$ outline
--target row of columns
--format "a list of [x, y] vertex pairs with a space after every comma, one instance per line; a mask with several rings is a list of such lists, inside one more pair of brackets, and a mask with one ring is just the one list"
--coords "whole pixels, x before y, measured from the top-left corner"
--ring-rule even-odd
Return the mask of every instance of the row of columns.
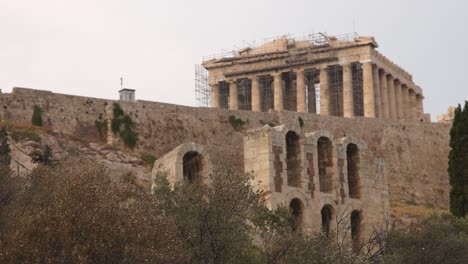
[[373, 68], [375, 99], [375, 103], [376, 117], [380, 118], [396, 120], [404, 119], [411, 120], [418, 120], [423, 118], [423, 99], [422, 95], [416, 95], [415, 90], [402, 82], [389, 73], [375, 65]]
[[[361, 62], [362, 67], [363, 103], [364, 117], [375, 117], [389, 119], [409, 119], [414, 120], [422, 118], [423, 113], [422, 96], [415, 94], [414, 90], [410, 88], [405, 84], [369, 61], [367, 62]], [[351, 117], [355, 116], [355, 109], [352, 70], [352, 63], [341, 64], [343, 71], [343, 117]], [[320, 115], [330, 115], [329, 108], [330, 99], [329, 78], [326, 66], [319, 68], [320, 96]], [[296, 95], [297, 103], [296, 108], [298, 112], [307, 112], [306, 94], [306, 90], [304, 68], [295, 72], [296, 76]], [[283, 96], [282, 77], [280, 72], [270, 74], [273, 78], [273, 85], [274, 111], [283, 111]], [[261, 111], [261, 95], [258, 77], [253, 77], [251, 84], [251, 101], [252, 111]], [[229, 80], [229, 105], [231, 110], [239, 110], [238, 93], [235, 80]], [[212, 107], [219, 108], [219, 88], [218, 84], [212, 84]]]

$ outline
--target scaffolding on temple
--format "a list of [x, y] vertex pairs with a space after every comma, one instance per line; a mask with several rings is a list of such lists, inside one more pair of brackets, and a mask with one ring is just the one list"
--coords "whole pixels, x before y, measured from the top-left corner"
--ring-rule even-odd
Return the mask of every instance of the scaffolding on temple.
[[352, 78], [353, 98], [353, 102], [354, 116], [364, 116], [364, 112], [363, 83], [363, 73], [362, 64], [360, 63], [353, 63], [352, 65], [351, 63], [352, 74]]
[[[351, 42], [355, 41], [360, 37], [355, 33], [329, 36], [325, 33], [314, 33], [301, 36], [286, 35], [250, 42], [244, 41], [232, 50], [224, 50], [220, 53], [202, 57], [204, 61], [228, 62], [235, 58], [239, 58], [285, 51], [291, 49], [309, 47], [325, 47], [336, 41]], [[274, 109], [274, 81], [270, 73], [259, 74], [253, 79], [247, 79], [239, 73], [239, 79], [232, 78], [235, 72], [228, 76], [233, 79], [229, 82], [223, 77], [217, 82], [219, 97], [218, 108], [229, 109], [232, 101], [238, 102], [234, 109], [251, 111], [253, 107], [252, 96], [252, 82], [257, 82], [260, 99], [257, 106], [259, 111], [266, 112]], [[292, 111], [298, 111], [298, 76], [296, 72], [298, 65], [297, 53], [289, 52], [285, 60], [289, 67], [281, 69], [280, 82], [283, 97], [281, 109]], [[299, 82], [305, 86], [305, 112], [319, 115], [321, 111], [320, 100], [321, 96], [320, 81], [320, 70], [312, 67], [304, 72], [304, 80]], [[343, 80], [342, 67], [337, 65], [333, 67], [328, 67], [327, 80], [330, 90], [328, 112], [332, 115], [343, 116]], [[208, 83], [207, 70], [200, 65], [196, 65], [196, 98], [198, 106], [210, 106], [210, 90]], [[357, 116], [363, 116], [362, 73], [362, 65], [353, 65], [352, 81], [358, 93], [354, 94], [355, 110]], [[271, 64], [267, 59], [257, 63], [258, 67], [263, 62], [265, 69], [271, 68]], [[246, 64], [236, 67], [239, 72], [247, 71]], [[231, 100], [231, 95], [236, 95], [238, 100]], [[214, 76], [213, 81], [217, 81], [217, 76]], [[234, 87], [237, 92], [230, 92]]]
[[208, 71], [201, 65], [197, 64], [196, 66], [195, 64], [195, 91], [196, 105], [200, 107], [210, 107], [211, 102], [211, 90], [208, 83]]

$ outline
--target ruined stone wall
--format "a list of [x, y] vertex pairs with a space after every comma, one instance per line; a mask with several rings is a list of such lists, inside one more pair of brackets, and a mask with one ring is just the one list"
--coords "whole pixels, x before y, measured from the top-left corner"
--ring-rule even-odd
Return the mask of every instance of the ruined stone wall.
[[[447, 168], [449, 145], [449, 125], [408, 122], [400, 122], [367, 118], [343, 118], [285, 111], [266, 113], [190, 107], [137, 100], [136, 104], [119, 102], [123, 109], [136, 122], [139, 139], [138, 151], [143, 150], [160, 157], [183, 143], [192, 142], [202, 144], [210, 155], [214, 167], [227, 164], [243, 171], [243, 138], [247, 129], [258, 128], [268, 123], [276, 125], [298, 126], [298, 116], [303, 119], [304, 124], [301, 128], [305, 133], [322, 129], [329, 131], [334, 138], [353, 137], [359, 138], [367, 143], [369, 151], [375, 155], [374, 162], [383, 169], [389, 184], [390, 201], [413, 202], [423, 205], [431, 205], [441, 208], [447, 208], [449, 187]], [[115, 102], [110, 100], [64, 95], [41, 91], [16, 88], [11, 94], [0, 94], [0, 117], [4, 120], [30, 123], [34, 104], [39, 105], [44, 111], [45, 124], [55, 130], [82, 138], [96, 132], [95, 120], [106, 119], [106, 106]], [[231, 115], [248, 122], [236, 131], [228, 120]]]
[[[250, 130], [244, 140], [245, 170], [254, 172], [260, 182], [259, 187], [264, 191], [267, 204], [270, 208], [276, 208], [281, 205], [288, 206], [296, 201], [301, 205], [297, 210], [297, 220], [303, 230], [317, 232], [328, 227], [346, 229], [349, 223], [348, 218], [353, 212], [360, 216], [359, 230], [364, 234], [369, 235], [372, 230], [370, 226], [383, 226], [390, 216], [390, 211], [387, 179], [385, 173], [384, 163], [367, 149], [367, 144], [358, 138], [348, 136], [341, 138], [335, 138], [331, 133], [324, 129], [313, 131], [306, 131], [298, 126], [288, 127], [283, 125], [274, 127], [265, 126], [259, 129]], [[330, 208], [331, 218], [340, 220], [330, 222], [324, 221], [324, 216], [321, 212]], [[356, 150], [355, 154], [347, 152], [349, 147]], [[301, 150], [297, 152], [294, 151], [297, 145]], [[298, 181], [290, 181], [294, 177]], [[353, 165], [356, 170], [350, 170]]]

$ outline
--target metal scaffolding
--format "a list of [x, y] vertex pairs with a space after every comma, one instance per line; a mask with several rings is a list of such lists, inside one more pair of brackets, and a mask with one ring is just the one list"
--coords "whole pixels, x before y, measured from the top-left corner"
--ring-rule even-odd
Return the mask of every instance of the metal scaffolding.
[[343, 116], [343, 70], [342, 66], [338, 65], [334, 65], [327, 67], [328, 72], [329, 92], [329, 114], [333, 116]]
[[352, 74], [352, 82], [353, 96], [354, 116], [364, 116], [364, 112], [363, 91], [363, 72], [362, 65], [359, 63], [353, 63], [351, 64]]
[[320, 71], [316, 69], [308, 71], [305, 72], [306, 97], [307, 112], [310, 113], [319, 114], [320, 112], [320, 81], [319, 77]]
[[195, 91], [196, 105], [200, 107], [209, 107], [211, 104], [211, 90], [208, 83], [208, 71], [201, 65], [197, 64], [196, 66], [195, 64]]
[[[242, 41], [242, 47], [212, 55], [203, 57], [204, 62], [213, 60], [222, 63], [229, 62], [236, 58], [246, 57], [265, 54], [267, 57], [270, 53], [281, 52], [294, 48], [309, 47], [309, 46], [318, 47], [326, 46], [335, 41], [354, 42], [359, 36], [355, 33], [333, 36], [329, 36], [325, 33], [316, 33], [295, 37], [286, 35], [249, 43]], [[320, 70], [312, 66], [304, 72], [304, 82], [298, 82], [296, 73], [298, 66], [298, 55], [293, 52], [289, 52], [285, 60], [290, 67], [281, 69], [280, 82], [283, 98], [281, 109], [285, 110], [298, 111], [298, 102], [297, 93], [304, 90], [297, 88], [297, 83], [304, 83], [305, 93], [306, 112], [320, 115]], [[246, 79], [244, 75], [238, 74], [239, 79], [234, 82], [224, 82], [229, 78], [235, 79], [235, 74], [227, 77], [220, 75], [218, 84], [219, 92], [219, 108], [230, 109], [230, 95], [235, 93], [230, 93], [233, 83], [237, 91], [237, 110], [252, 110], [252, 81], [258, 82], [260, 111], [265, 112], [275, 108], [274, 103], [274, 85], [273, 76], [266, 73], [257, 75], [254, 80]], [[327, 77], [330, 92], [328, 96], [329, 106], [329, 115], [343, 116], [343, 77], [342, 66], [334, 65], [327, 68]], [[211, 89], [208, 85], [207, 71], [200, 65], [196, 65], [195, 76], [196, 98], [198, 106], [210, 106]], [[358, 64], [352, 64], [352, 77], [355, 114], [359, 116], [363, 115], [363, 99], [362, 66]], [[239, 72], [247, 71], [247, 64], [237, 66]], [[269, 60], [263, 60], [265, 69], [271, 67]], [[214, 82], [218, 76], [212, 76]]]
[[252, 109], [252, 100], [251, 96], [252, 86], [252, 80], [248, 79], [244, 78], [246, 79], [240, 79], [236, 81], [237, 88], [238, 90], [238, 109], [241, 110], [246, 110], [251, 111]]
[[266, 112], [270, 110], [270, 109], [274, 109], [274, 98], [273, 81], [273, 77], [268, 75], [264, 75], [259, 77], [259, 85], [261, 101], [261, 110], [262, 112]]

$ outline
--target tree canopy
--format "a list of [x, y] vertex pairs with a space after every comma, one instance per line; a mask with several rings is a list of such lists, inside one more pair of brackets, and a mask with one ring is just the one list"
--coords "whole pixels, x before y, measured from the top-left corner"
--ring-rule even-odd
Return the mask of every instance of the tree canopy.
[[460, 217], [464, 217], [468, 215], [468, 102], [465, 102], [465, 106], [463, 108], [459, 105], [456, 109], [452, 128], [450, 132], [450, 144], [451, 150], [449, 154], [449, 167], [448, 169], [450, 180], [451, 189], [450, 194], [450, 210], [453, 215]]

